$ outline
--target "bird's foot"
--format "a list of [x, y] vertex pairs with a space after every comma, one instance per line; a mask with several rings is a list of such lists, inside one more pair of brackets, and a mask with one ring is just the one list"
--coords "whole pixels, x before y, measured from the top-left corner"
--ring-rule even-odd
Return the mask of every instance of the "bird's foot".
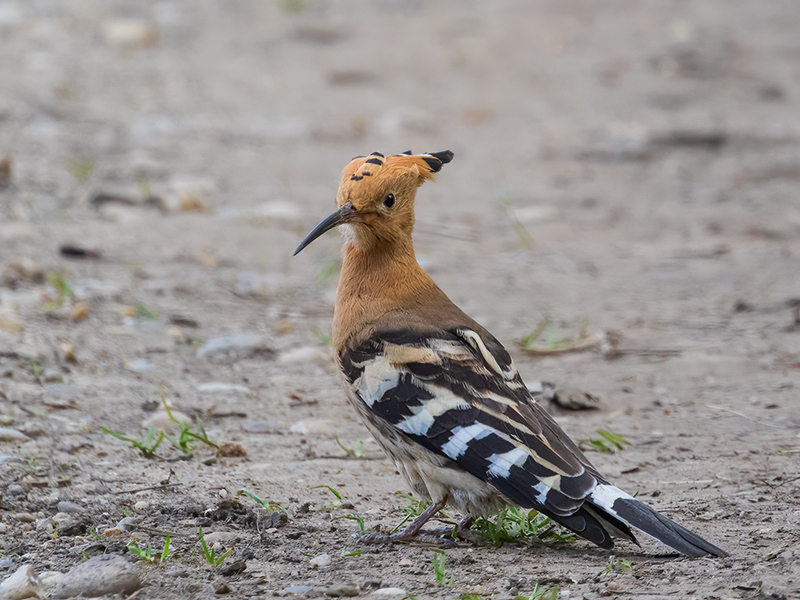
[[442, 538], [448, 538], [452, 540], [460, 540], [470, 542], [475, 542], [478, 538], [469, 530], [474, 522], [474, 517], [465, 517], [452, 527], [444, 527], [436, 528], [432, 533]]
[[457, 541], [451, 537], [452, 529], [447, 529], [447, 535], [440, 534], [436, 531], [432, 532], [422, 531], [407, 535], [404, 531], [397, 532], [392, 534], [382, 534], [372, 533], [362, 535], [360, 539], [362, 543], [370, 545], [385, 545], [397, 543], [413, 543], [425, 545], [432, 545], [443, 546], [441, 545], [454, 546]]
[[442, 544], [442, 538], [434, 536], [431, 538], [430, 534], [422, 531], [423, 525], [440, 510], [446, 505], [447, 496], [430, 505], [409, 525], [402, 530], [391, 534], [366, 534], [362, 536], [361, 541], [367, 544], [383, 544], [407, 542], [417, 542], [426, 544], [433, 543]]

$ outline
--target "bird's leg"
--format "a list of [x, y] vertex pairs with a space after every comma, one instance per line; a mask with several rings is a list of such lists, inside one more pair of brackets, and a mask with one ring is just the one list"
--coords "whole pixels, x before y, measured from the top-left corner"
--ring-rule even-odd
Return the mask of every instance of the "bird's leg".
[[[441, 499], [424, 510], [413, 522], [403, 529], [393, 534], [366, 534], [362, 537], [362, 541], [366, 543], [377, 544], [410, 541], [419, 535], [422, 528], [438, 511], [445, 507], [448, 500], [447, 496]], [[423, 541], [427, 541], [426, 537]]]

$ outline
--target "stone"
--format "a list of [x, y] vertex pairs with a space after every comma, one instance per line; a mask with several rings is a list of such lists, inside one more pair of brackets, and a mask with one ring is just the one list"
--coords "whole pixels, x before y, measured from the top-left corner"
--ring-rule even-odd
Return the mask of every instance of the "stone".
[[204, 533], [204, 538], [208, 546], [212, 546], [218, 543], [225, 545], [230, 545], [238, 539], [239, 535], [235, 532], [215, 531], [216, 532]]
[[138, 373], [143, 373], [151, 371], [155, 369], [156, 365], [146, 360], [142, 359], [136, 359], [127, 363], [127, 368], [131, 371]]
[[353, 585], [339, 584], [338, 585], [334, 585], [325, 590], [325, 595], [332, 597], [354, 597], [359, 595], [359, 589]]
[[277, 431], [279, 429], [275, 422], [269, 421], [246, 421], [242, 427], [243, 431], [250, 433], [269, 433]]
[[58, 502], [57, 509], [59, 513], [80, 513], [86, 511], [83, 507], [76, 503], [69, 501], [63, 500]]
[[571, 388], [557, 388], [553, 398], [553, 402], [562, 408], [570, 410], [587, 410], [596, 409], [600, 406], [602, 402], [599, 396], [588, 392]]
[[86, 531], [88, 523], [87, 521], [75, 516], [75, 515], [62, 512], [58, 512], [51, 518], [59, 535], [70, 536], [81, 535]]
[[30, 439], [27, 435], [15, 429], [0, 427], [0, 441], [26, 441]]
[[401, 599], [407, 596], [409, 594], [405, 589], [397, 587], [384, 587], [376, 590], [370, 594], [369, 598], [392, 599]]
[[44, 597], [48, 597], [57, 585], [63, 576], [63, 573], [56, 571], [44, 571], [38, 575], [38, 595]]
[[331, 556], [325, 552], [314, 557], [310, 560], [310, 564], [315, 567], [321, 569], [327, 568], [331, 565], [332, 561]]
[[314, 346], [304, 346], [283, 352], [278, 358], [278, 362], [284, 364], [305, 364], [310, 363], [323, 364], [331, 362], [332, 359], [331, 354], [328, 350]]
[[87, 597], [103, 596], [117, 594], [130, 594], [142, 587], [142, 582], [136, 568], [124, 558], [118, 555], [108, 554], [95, 556], [79, 564], [68, 571], [58, 582], [53, 590], [52, 598]]
[[306, 594], [314, 589], [313, 586], [301, 585], [291, 585], [293, 586], [288, 586], [283, 589], [283, 591], [292, 594]]
[[121, 18], [108, 21], [103, 24], [103, 34], [108, 44], [122, 48], [150, 47], [156, 44], [158, 40], [158, 29], [154, 23], [139, 19], [127, 18]]
[[251, 393], [251, 389], [243, 385], [221, 382], [206, 382], [208, 383], [197, 384], [196, 388], [198, 392], [209, 393], [228, 393], [232, 392], [239, 393]]
[[333, 421], [326, 419], [308, 419], [293, 423], [290, 427], [290, 432], [301, 434], [326, 434], [333, 433], [336, 429], [335, 424]]
[[148, 430], [151, 426], [155, 431], [174, 429], [179, 426], [172, 420], [188, 423], [194, 422], [189, 416], [182, 412], [170, 407], [171, 419], [169, 414], [163, 409], [157, 411], [142, 422], [142, 427]]
[[0, 584], [0, 600], [20, 600], [37, 596], [37, 580], [31, 565], [27, 564], [20, 567]]
[[197, 349], [197, 358], [208, 358], [231, 355], [244, 356], [248, 356], [259, 353], [269, 353], [273, 352], [262, 335], [247, 333], [240, 333], [210, 338]]

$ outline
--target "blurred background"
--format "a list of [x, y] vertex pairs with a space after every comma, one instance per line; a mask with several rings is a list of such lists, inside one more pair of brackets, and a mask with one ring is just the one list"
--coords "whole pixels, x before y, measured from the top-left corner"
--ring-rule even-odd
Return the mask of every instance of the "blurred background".
[[[187, 415], [229, 407], [248, 418], [213, 421], [212, 432], [244, 442], [254, 462], [203, 476], [233, 490], [249, 477], [286, 504], [297, 477], [271, 469], [291, 456], [293, 473], [318, 467], [299, 461], [310, 454], [338, 453], [333, 434], [369, 439], [346, 411], [326, 347], [339, 263], [340, 236], [330, 233], [295, 258], [291, 253], [307, 231], [332, 210], [341, 169], [355, 154], [453, 150], [456, 159], [419, 191], [415, 241], [420, 261], [452, 298], [511, 348], [525, 377], [567, 383], [603, 399], [591, 417], [563, 416], [577, 437], [609, 424], [639, 444], [642, 460], [659, 461], [659, 475], [643, 468], [641, 482], [715, 479], [713, 485], [678, 487], [677, 498], [747, 491], [741, 460], [724, 452], [731, 440], [765, 452], [758, 477], [777, 477], [785, 467], [775, 449], [797, 449], [800, 361], [800, 5], [794, 0], [763, 2], [627, 2], [234, 0], [230, 1], [1, 0], [0, 15], [0, 396], [3, 424], [29, 438], [4, 453], [12, 457], [49, 456], [42, 468], [71, 472], [73, 488], [32, 490], [29, 511], [66, 494], [93, 496], [97, 479], [149, 477], [99, 426], [139, 432], [166, 392]], [[357, 468], [337, 466], [332, 472], [358, 487]], [[741, 528], [731, 520], [723, 541], [735, 545]], [[746, 505], [713, 509], [724, 515], [749, 510]], [[606, 471], [618, 475], [623, 463], [610, 457]], [[389, 490], [402, 485], [386, 464]], [[31, 473], [16, 467], [8, 482]], [[33, 531], [23, 551], [41, 542]], [[291, 394], [321, 403], [298, 405]], [[210, 381], [237, 387], [197, 387]], [[198, 498], [208, 490], [193, 479]]]

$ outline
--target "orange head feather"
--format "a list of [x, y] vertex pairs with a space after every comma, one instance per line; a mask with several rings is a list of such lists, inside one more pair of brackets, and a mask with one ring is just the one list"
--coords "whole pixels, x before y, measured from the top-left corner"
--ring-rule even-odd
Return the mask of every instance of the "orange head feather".
[[409, 151], [402, 154], [385, 156], [377, 152], [365, 157], [357, 157], [345, 166], [336, 199], [338, 210], [324, 220], [312, 230], [296, 250], [296, 254], [318, 237], [333, 227], [345, 224], [351, 227], [350, 241], [365, 249], [373, 249], [377, 246], [410, 240], [414, 222], [414, 202], [417, 188], [441, 170], [442, 165], [452, 160], [454, 154], [449, 151], [413, 155]]

